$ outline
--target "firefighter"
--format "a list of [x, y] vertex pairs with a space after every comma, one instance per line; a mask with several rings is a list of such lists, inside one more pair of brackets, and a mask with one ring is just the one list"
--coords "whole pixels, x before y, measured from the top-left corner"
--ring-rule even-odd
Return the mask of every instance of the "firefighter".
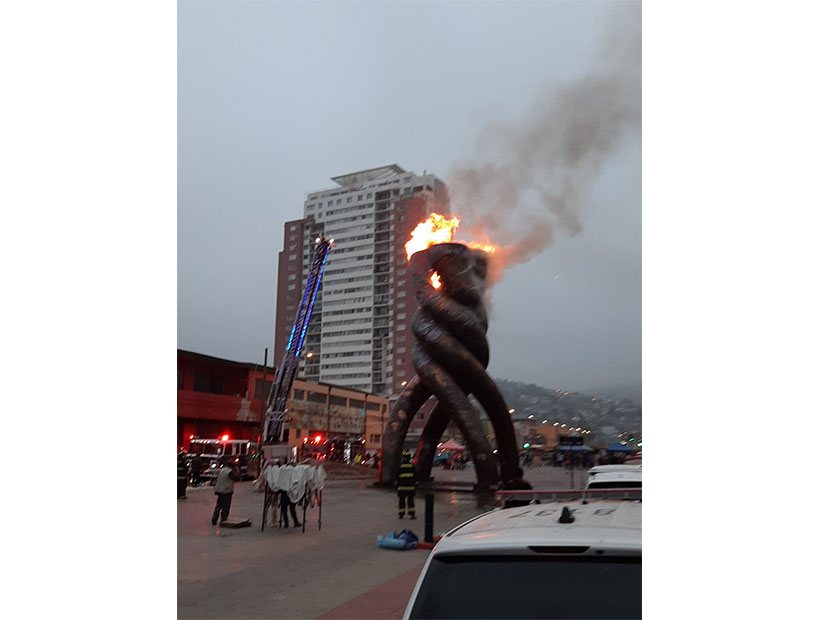
[[402, 462], [399, 469], [397, 485], [399, 508], [399, 519], [403, 518], [405, 514], [405, 503], [406, 501], [410, 519], [416, 519], [415, 512], [414, 498], [416, 487], [416, 476], [414, 466], [411, 459], [411, 455], [409, 451], [402, 452]]
[[178, 499], [187, 499], [186, 491], [188, 476], [188, 468], [185, 459], [185, 453], [183, 449], [178, 452], [178, 478], [177, 476], [178, 484]]

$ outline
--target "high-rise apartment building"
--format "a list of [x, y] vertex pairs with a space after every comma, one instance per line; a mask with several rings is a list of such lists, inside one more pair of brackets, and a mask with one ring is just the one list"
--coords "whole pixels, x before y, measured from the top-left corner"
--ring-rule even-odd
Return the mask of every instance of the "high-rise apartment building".
[[330, 252], [304, 344], [299, 375], [310, 381], [320, 381], [386, 396], [400, 392], [404, 382], [414, 374], [411, 357], [412, 339], [410, 322], [417, 306], [408, 271], [404, 245], [414, 227], [432, 212], [448, 213], [447, 186], [433, 174], [416, 175], [395, 164], [333, 177], [336, 187], [307, 193], [303, 218], [285, 223], [283, 251], [279, 255], [275, 356], [276, 365], [281, 359], [311, 264], [315, 239], [322, 236], [334, 239], [335, 246]]

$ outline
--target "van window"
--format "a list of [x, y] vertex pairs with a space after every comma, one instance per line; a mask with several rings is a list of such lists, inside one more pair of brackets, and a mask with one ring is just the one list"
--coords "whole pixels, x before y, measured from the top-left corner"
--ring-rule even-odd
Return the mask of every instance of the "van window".
[[592, 489], [604, 489], [627, 488], [641, 488], [641, 481], [618, 480], [616, 481], [612, 481], [590, 482], [587, 488]]
[[541, 618], [545, 619], [592, 618], [641, 618], [641, 557], [585, 557], [548, 556], [462, 556], [433, 556], [409, 618]]

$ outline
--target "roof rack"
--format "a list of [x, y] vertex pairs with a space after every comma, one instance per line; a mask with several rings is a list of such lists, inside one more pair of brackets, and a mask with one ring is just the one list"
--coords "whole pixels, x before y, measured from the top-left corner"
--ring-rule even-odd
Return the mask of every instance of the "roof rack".
[[527, 500], [541, 502], [561, 502], [581, 500], [585, 502], [589, 500], [642, 500], [642, 488], [612, 488], [609, 489], [548, 490], [516, 490], [496, 491], [495, 498], [500, 507], [504, 507], [509, 500]]

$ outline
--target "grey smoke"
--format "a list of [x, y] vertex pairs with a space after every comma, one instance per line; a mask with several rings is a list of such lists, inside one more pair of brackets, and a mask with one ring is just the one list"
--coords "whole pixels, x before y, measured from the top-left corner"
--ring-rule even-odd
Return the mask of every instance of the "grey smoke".
[[475, 150], [482, 159], [457, 165], [448, 175], [451, 210], [463, 218], [455, 238], [471, 241], [489, 241], [500, 246], [492, 262], [491, 282], [498, 282], [506, 268], [530, 260], [553, 242], [555, 234], [577, 235], [581, 233], [586, 192], [625, 137], [640, 134], [641, 108], [641, 8], [639, 3], [618, 3], [611, 12], [604, 41], [589, 72], [582, 79], [552, 87], [544, 92], [528, 115], [517, 123], [493, 124], [482, 132]]

